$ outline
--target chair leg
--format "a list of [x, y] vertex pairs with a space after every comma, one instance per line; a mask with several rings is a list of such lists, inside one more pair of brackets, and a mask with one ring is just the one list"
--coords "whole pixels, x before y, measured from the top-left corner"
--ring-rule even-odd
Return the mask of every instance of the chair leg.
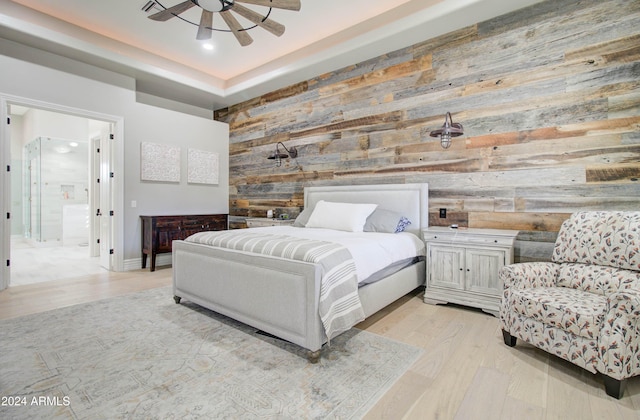
[[516, 345], [517, 337], [511, 336], [512, 335], [508, 332], [504, 330], [502, 330], [503, 337], [504, 343], [508, 346], [513, 347]]
[[605, 390], [608, 395], [614, 398], [618, 399], [622, 398], [624, 391], [626, 387], [626, 379], [620, 380], [615, 379], [610, 377], [606, 375], [603, 375], [604, 378]]

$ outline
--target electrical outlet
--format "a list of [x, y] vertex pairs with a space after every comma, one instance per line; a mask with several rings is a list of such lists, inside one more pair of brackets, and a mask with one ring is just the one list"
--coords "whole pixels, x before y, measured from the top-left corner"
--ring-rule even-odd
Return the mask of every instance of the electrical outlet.
[[440, 208], [439, 211], [439, 217], [442, 218], [446, 218], [446, 208]]

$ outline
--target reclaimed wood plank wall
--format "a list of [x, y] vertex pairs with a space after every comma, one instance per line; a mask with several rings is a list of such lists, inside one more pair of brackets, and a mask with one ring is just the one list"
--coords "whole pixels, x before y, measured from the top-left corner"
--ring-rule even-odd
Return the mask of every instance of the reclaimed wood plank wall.
[[[605, 209], [640, 210], [640, 1], [551, 0], [311, 79], [216, 112], [216, 119], [230, 124], [230, 212], [233, 227], [242, 227], [245, 216], [264, 217], [269, 208], [295, 216], [302, 208], [304, 186], [428, 182], [430, 193], [429, 224], [519, 230], [515, 261], [547, 260], [561, 222], [573, 211]], [[464, 135], [453, 139], [451, 147], [445, 150], [429, 132], [443, 125], [445, 112], [450, 111], [454, 121], [464, 124]], [[279, 141], [300, 151], [297, 159], [286, 159], [279, 168], [266, 158]], [[446, 219], [439, 218], [439, 208], [447, 209]]]

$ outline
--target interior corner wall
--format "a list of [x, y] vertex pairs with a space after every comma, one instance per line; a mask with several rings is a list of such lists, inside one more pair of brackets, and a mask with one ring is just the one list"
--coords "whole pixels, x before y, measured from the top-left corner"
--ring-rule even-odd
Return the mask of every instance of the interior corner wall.
[[[140, 215], [228, 213], [228, 124], [135, 102], [135, 91], [121, 87], [85, 78], [61, 71], [2, 55], [3, 44], [0, 42], [0, 66], [2, 73], [0, 80], [0, 95], [23, 98], [44, 103], [119, 117], [124, 120], [124, 174], [114, 174], [124, 177], [123, 208], [124, 213], [123, 224], [124, 249], [121, 255], [124, 261], [136, 261], [140, 259]], [[140, 146], [141, 142], [153, 142], [181, 147], [181, 182], [172, 184], [140, 181]], [[188, 184], [186, 178], [186, 155], [188, 147], [218, 153], [220, 165], [218, 185]], [[131, 201], [136, 201], [137, 207], [131, 207]], [[46, 54], [35, 50], [31, 54]], [[101, 68], [95, 71], [105, 72]]]

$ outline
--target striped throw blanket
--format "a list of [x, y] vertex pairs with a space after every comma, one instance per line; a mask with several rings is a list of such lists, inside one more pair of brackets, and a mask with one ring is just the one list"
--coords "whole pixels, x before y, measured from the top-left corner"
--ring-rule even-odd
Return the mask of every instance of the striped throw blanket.
[[254, 232], [250, 229], [203, 232], [192, 235], [186, 241], [265, 255], [274, 256], [318, 264], [322, 269], [322, 273], [319, 306], [319, 314], [324, 327], [326, 336], [330, 339], [347, 330], [364, 319], [364, 312], [357, 291], [357, 280], [355, 264], [350, 251], [340, 244], [316, 240], [299, 238], [278, 234], [267, 234], [263, 232]]

